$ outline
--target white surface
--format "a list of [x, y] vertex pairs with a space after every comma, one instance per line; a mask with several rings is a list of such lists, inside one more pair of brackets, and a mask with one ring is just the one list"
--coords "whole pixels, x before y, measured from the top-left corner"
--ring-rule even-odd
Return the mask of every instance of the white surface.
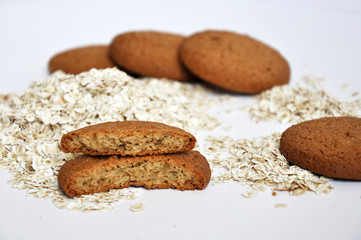
[[[14, 92], [21, 93], [31, 81], [47, 76], [47, 61], [54, 54], [65, 49], [96, 43], [109, 43], [116, 34], [129, 30], [150, 29], [186, 34], [206, 29], [226, 29], [248, 34], [265, 42], [276, 48], [289, 60], [292, 71], [292, 84], [301, 80], [302, 76], [310, 74], [324, 77], [326, 88], [337, 97], [349, 96], [353, 91], [361, 91], [361, 1], [267, 1], [263, 0], [253, 1], [166, 1], [76, 1], [72, 0], [52, 1], [0, 0], [0, 93]], [[206, 187], [205, 191], [185, 192], [169, 190], [146, 191], [137, 201], [123, 202], [111, 212], [84, 214], [57, 209], [49, 200], [38, 199], [10, 187], [7, 182], [10, 178], [9, 174], [0, 172], [0, 239], [204, 239], [361, 239], [361, 182], [333, 181], [334, 191], [325, 197], [310, 193], [294, 198], [285, 193], [280, 193], [274, 198], [269, 190], [251, 199], [245, 199], [241, 195], [245, 188], [234, 183]], [[255, 124], [242, 115], [229, 120], [239, 127], [231, 134], [240, 138], [263, 135], [284, 129], [289, 125], [267, 123]], [[130, 205], [141, 202], [146, 206], [144, 212], [134, 213], [128, 210]], [[273, 206], [277, 203], [286, 203], [288, 208], [278, 209]], [[340, 86], [346, 82], [350, 89], [341, 90]], [[237, 122], [242, 118], [241, 128]]]

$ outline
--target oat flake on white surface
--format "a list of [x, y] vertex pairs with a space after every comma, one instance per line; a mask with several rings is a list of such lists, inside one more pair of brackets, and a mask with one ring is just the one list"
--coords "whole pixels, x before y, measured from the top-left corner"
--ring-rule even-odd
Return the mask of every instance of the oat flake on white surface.
[[140, 212], [144, 211], [144, 208], [143, 203], [138, 203], [131, 205], [129, 209], [133, 212]]
[[323, 88], [322, 84], [323, 79], [312, 76], [304, 76], [304, 82], [309, 86], [302, 86], [300, 83], [295, 86], [288, 85], [276, 86], [254, 97], [255, 103], [244, 108], [250, 114], [251, 118], [256, 120], [277, 121], [285, 123], [291, 122], [295, 123], [316, 118], [327, 117], [352, 116], [359, 116], [358, 111], [361, 110], [361, 99], [357, 99], [349, 102], [341, 101], [327, 93]]
[[273, 206], [276, 208], [286, 208], [289, 206], [286, 204], [282, 203], [278, 203]]
[[92, 70], [75, 76], [57, 72], [45, 79], [33, 82], [22, 95], [9, 94], [0, 96], [0, 167], [9, 171], [14, 176], [9, 182], [13, 186], [19, 189], [25, 189], [28, 193], [38, 197], [52, 199], [55, 205], [61, 208], [81, 211], [104, 210], [111, 209], [121, 200], [135, 199], [143, 191], [138, 188], [132, 189], [114, 190], [104, 193], [93, 194], [71, 199], [67, 197], [58, 189], [57, 180], [58, 171], [65, 161], [73, 158], [74, 154], [64, 154], [59, 147], [59, 143], [63, 134], [73, 130], [93, 124], [109, 121], [140, 120], [161, 122], [182, 128], [192, 132], [204, 129], [212, 129], [220, 124], [217, 119], [208, 114], [209, 109], [228, 97], [221, 95], [210, 97], [209, 90], [197, 84], [189, 84], [163, 79], [154, 79], [150, 78], [137, 80], [114, 68], [103, 70]]
[[241, 195], [247, 198], [253, 197], [259, 192], [271, 188], [272, 190], [289, 191], [291, 195], [299, 196], [306, 191], [311, 191], [317, 194], [326, 194], [330, 192], [332, 187], [329, 183], [329, 179], [324, 177], [319, 177], [295, 165], [290, 165], [279, 150], [279, 145], [280, 133], [276, 133], [271, 135], [252, 139], [236, 139], [229, 137], [206, 137], [207, 144], [203, 152], [212, 157], [208, 158], [213, 170], [212, 179], [213, 184], [235, 181], [249, 186], [249, 189]]

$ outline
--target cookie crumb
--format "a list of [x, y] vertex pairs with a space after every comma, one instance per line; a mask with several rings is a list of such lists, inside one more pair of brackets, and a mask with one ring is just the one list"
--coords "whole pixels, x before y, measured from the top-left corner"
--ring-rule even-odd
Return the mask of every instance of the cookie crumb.
[[130, 206], [129, 210], [133, 212], [140, 212], [144, 211], [144, 208], [143, 203], [136, 203], [138, 204], [134, 204]]
[[276, 196], [278, 194], [276, 192], [272, 192], [272, 196]]

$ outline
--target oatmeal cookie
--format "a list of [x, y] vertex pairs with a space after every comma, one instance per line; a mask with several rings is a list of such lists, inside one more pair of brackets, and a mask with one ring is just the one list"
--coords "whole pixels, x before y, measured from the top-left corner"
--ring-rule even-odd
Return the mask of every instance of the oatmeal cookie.
[[280, 151], [288, 161], [314, 173], [334, 178], [361, 180], [361, 118], [351, 117], [329, 117], [306, 121], [292, 126], [283, 132], [280, 142]]
[[62, 151], [66, 152], [83, 153], [93, 155], [124, 155], [135, 156], [160, 154], [180, 152], [193, 149], [195, 147], [196, 139], [193, 135], [179, 128], [156, 122], [142, 121], [119, 121], [115, 122], [108, 122], [94, 125], [79, 129], [68, 133], [63, 136], [60, 144]]
[[93, 68], [100, 69], [110, 68], [115, 66], [108, 55], [108, 46], [102, 45], [96, 45], [94, 46], [89, 46], [76, 48], [65, 51], [57, 54], [50, 59], [48, 66], [51, 73], [56, 71], [61, 70], [69, 74], [78, 74], [82, 72], [87, 71]]
[[118, 64], [120, 68], [132, 74], [137, 74], [145, 76], [160, 78], [167, 78], [172, 80], [185, 81], [191, 80], [194, 78], [182, 64], [179, 59], [178, 54], [178, 49], [184, 38], [183, 36], [174, 34], [151, 31], [140, 31], [136, 32], [127, 32], [119, 35], [114, 38], [110, 46], [110, 55], [114, 62]]
[[269, 46], [255, 39], [248, 36], [226, 31], [204, 31], [192, 35], [184, 40], [180, 48], [180, 57], [185, 66], [194, 74], [201, 79], [222, 88], [237, 92], [254, 94], [261, 92], [274, 86], [288, 83], [290, 78], [290, 70], [289, 65], [285, 58], [277, 51]]

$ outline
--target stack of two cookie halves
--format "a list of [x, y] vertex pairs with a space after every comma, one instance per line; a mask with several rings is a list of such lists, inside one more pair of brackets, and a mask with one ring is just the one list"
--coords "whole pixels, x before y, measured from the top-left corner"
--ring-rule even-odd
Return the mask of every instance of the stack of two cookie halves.
[[61, 168], [58, 175], [58, 182], [61, 190], [70, 197], [78, 196], [133, 186], [144, 187], [148, 189], [163, 188], [172, 188], [182, 190], [200, 190], [205, 188], [210, 181], [211, 171], [207, 160], [197, 151], [192, 150], [195, 146], [196, 140], [193, 135], [181, 129], [163, 124], [154, 122], [132, 121], [123, 122], [108, 122], [90, 126], [67, 133], [61, 138], [61, 148], [63, 152], [84, 153], [66, 162]]

